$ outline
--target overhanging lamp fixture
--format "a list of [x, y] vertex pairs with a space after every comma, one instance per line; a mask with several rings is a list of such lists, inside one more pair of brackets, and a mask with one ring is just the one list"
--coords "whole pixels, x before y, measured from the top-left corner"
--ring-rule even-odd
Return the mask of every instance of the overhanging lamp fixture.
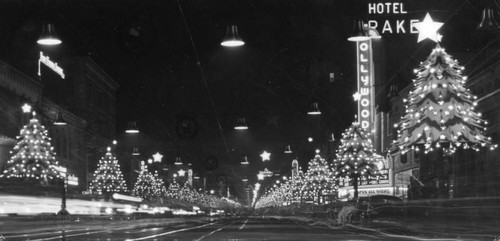
[[42, 33], [40, 37], [37, 41], [38, 44], [43, 45], [49, 46], [58, 45], [62, 43], [62, 41], [57, 36], [55, 32], [54, 26], [52, 23], [48, 23], [43, 26]]
[[246, 121], [244, 117], [240, 117], [242, 118], [238, 118], [237, 121], [236, 126], [233, 128], [236, 130], [247, 130], [248, 128], [247, 123], [246, 125]]
[[362, 20], [361, 20], [354, 21], [353, 31], [348, 39], [348, 40], [353, 42], [369, 40], [369, 38], [367, 33], [365, 30], [364, 24]]
[[64, 121], [62, 114], [62, 113], [60, 110], [57, 115], [56, 119], [53, 124], [59, 126], [64, 126], [68, 124]]
[[286, 145], [284, 153], [287, 154], [291, 154], [292, 153], [291, 146], [290, 145]]
[[248, 156], [244, 156], [244, 158], [241, 162], [242, 165], [249, 165], [249, 163], [247, 157]]
[[311, 106], [311, 110], [307, 113], [310, 115], [320, 115], [321, 113], [320, 109], [319, 111], [318, 103], [316, 102], [314, 102]]
[[138, 130], [137, 125], [135, 121], [129, 121], [128, 124], [127, 128], [125, 132], [129, 134], [134, 134], [139, 133], [139, 128]]
[[133, 150], [132, 155], [135, 156], [139, 156], [140, 154], [138, 150], [139, 149], [134, 147]]
[[[498, 30], [500, 26], [497, 20], [495, 15], [495, 11], [492, 8], [488, 7], [482, 10], [482, 17], [481, 21], [476, 28], [476, 29], [481, 30]], [[497, 14], [498, 16], [498, 11]]]
[[221, 43], [221, 46], [228, 47], [238, 47], [244, 45], [245, 43], [239, 35], [238, 31], [238, 27], [235, 25], [231, 25], [227, 27], [227, 29], [226, 34]]
[[331, 133], [331, 134], [328, 140], [330, 142], [334, 142], [335, 140], [334, 133]]
[[387, 97], [390, 98], [398, 96], [398, 89], [397, 85], [393, 84], [391, 86], [390, 84], [390, 89], [388, 94]]
[[174, 163], [174, 165], [181, 166], [179, 165], [183, 165], [182, 160], [181, 162], [181, 157], [176, 157], [176, 159]]

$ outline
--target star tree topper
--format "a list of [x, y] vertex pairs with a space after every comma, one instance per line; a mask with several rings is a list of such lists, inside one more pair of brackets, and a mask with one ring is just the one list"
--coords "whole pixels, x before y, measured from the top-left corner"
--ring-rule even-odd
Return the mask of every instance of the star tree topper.
[[444, 24], [440, 22], [434, 22], [431, 17], [429, 13], [427, 13], [423, 21], [418, 23], [415, 23], [415, 26], [419, 32], [418, 42], [428, 38], [436, 42], [440, 42], [442, 36], [437, 33], [437, 32], [441, 27]]
[[270, 157], [271, 153], [269, 153], [266, 151], [265, 151], [260, 155], [261, 157], [263, 162], [265, 161], [269, 161], [270, 159]]

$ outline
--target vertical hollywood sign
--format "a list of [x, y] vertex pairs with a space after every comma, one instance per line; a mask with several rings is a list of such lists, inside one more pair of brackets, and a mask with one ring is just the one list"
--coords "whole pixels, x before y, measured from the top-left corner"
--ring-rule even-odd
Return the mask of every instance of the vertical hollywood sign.
[[373, 92], [373, 68], [372, 53], [371, 40], [364, 41], [357, 41], [357, 69], [358, 89], [359, 97], [358, 104], [358, 120], [361, 125], [361, 127], [369, 131], [371, 130], [374, 97]]

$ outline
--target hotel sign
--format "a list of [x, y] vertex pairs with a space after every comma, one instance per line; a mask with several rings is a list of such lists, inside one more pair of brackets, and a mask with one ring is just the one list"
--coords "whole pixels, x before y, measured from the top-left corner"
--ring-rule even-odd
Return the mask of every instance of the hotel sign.
[[357, 93], [358, 105], [358, 120], [362, 128], [370, 132], [373, 120], [374, 106], [373, 79], [374, 77], [371, 40], [367, 40], [365, 41], [356, 41], [357, 49], [357, 71], [358, 89]]
[[368, 27], [376, 29], [382, 34], [408, 34], [406, 33], [415, 34], [419, 32], [415, 27], [415, 23], [421, 22], [417, 19], [410, 19], [407, 17], [408, 13], [406, 9], [406, 5], [402, 2], [382, 2], [374, 3], [372, 2], [367, 4], [368, 14], [369, 18], [373, 18], [368, 20]]

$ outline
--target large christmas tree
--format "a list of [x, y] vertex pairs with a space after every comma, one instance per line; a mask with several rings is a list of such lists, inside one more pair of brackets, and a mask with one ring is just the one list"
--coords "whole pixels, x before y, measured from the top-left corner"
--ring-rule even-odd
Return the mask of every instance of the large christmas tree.
[[308, 169], [304, 177], [304, 185], [302, 189], [306, 197], [316, 199], [319, 203], [321, 194], [325, 194], [334, 190], [335, 184], [335, 178], [333, 174], [332, 170], [329, 164], [317, 153], [314, 158], [308, 164]]
[[484, 135], [485, 127], [487, 123], [475, 109], [477, 97], [471, 94], [470, 90], [464, 87], [468, 78], [462, 75], [464, 67], [459, 65], [438, 43], [429, 56], [415, 71], [417, 77], [413, 81], [413, 89], [405, 100], [406, 112], [399, 124], [398, 137], [395, 143], [404, 153], [411, 149], [418, 151], [422, 146], [426, 153], [440, 147], [448, 154], [453, 153], [457, 147], [478, 149], [485, 146], [494, 149], [497, 145], [492, 145], [490, 138]]
[[379, 172], [376, 165], [375, 154], [370, 136], [360, 125], [358, 122], [354, 122], [342, 135], [341, 143], [336, 154], [337, 159], [334, 162], [335, 177], [349, 177], [352, 181], [354, 192], [354, 200], [357, 201], [358, 195], [358, 182], [361, 177], [371, 178], [377, 176]]
[[11, 157], [7, 162], [5, 170], [0, 176], [1, 177], [14, 178], [25, 178], [44, 179], [42, 180], [57, 178], [61, 178], [61, 173], [57, 170], [58, 164], [56, 160], [56, 154], [50, 142], [52, 140], [48, 136], [48, 132], [36, 117], [36, 113], [32, 112], [32, 119], [21, 129], [20, 134], [17, 138], [18, 142], [10, 153], [13, 155]]
[[108, 146], [106, 155], [101, 158], [98, 164], [97, 168], [94, 173], [93, 178], [89, 186], [89, 190], [93, 191], [98, 193], [109, 194], [116, 192], [124, 192], [127, 190], [125, 180], [123, 179], [123, 175], [120, 169], [120, 166], [117, 159], [115, 157], [111, 152], [111, 148]]
[[156, 186], [154, 185], [157, 185], [155, 178], [148, 170], [147, 166], [142, 161], [141, 166], [141, 172], [140, 172], [136, 182], [132, 191], [132, 195], [146, 199], [150, 199], [157, 196], [155, 193]]

